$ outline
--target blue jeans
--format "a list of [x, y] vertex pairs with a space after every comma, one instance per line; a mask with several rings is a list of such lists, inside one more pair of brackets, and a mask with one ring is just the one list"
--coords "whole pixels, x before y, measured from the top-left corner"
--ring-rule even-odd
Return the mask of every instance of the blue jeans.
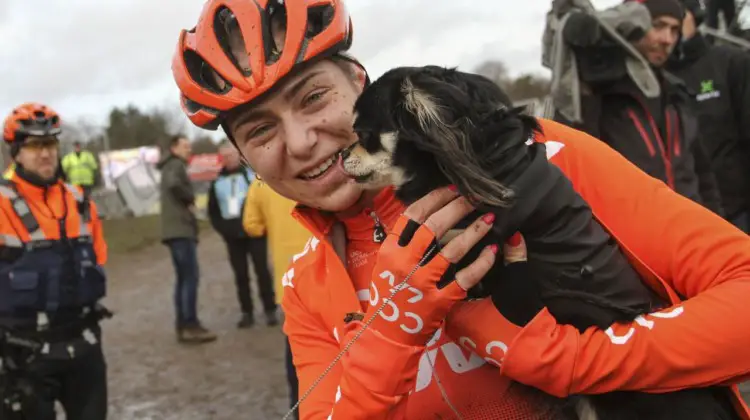
[[736, 215], [728, 221], [746, 233], [750, 233], [750, 213], [746, 212], [743, 212]]
[[174, 292], [174, 301], [176, 317], [176, 327], [181, 328], [195, 326], [199, 325], [197, 314], [197, 292], [199, 280], [199, 269], [197, 255], [197, 242], [195, 239], [181, 238], [164, 241], [170, 250], [176, 275], [176, 280]]

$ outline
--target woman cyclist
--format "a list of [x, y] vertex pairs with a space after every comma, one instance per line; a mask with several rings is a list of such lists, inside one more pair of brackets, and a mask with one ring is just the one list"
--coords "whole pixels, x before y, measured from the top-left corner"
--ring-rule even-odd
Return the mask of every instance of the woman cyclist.
[[[494, 261], [494, 249], [488, 249], [444, 288], [436, 287], [448, 267], [491, 228], [492, 217], [482, 218], [414, 272], [433, 242], [473, 209], [452, 189], [437, 190], [405, 209], [387, 189], [375, 194], [365, 193], [335, 164], [338, 152], [356, 140], [351, 128], [353, 103], [367, 81], [362, 65], [344, 54], [352, 42], [352, 27], [343, 0], [208, 0], [196, 27], [181, 34], [172, 67], [186, 113], [196, 125], [212, 130], [221, 125], [255, 171], [274, 190], [299, 203], [295, 215], [314, 235], [284, 275], [285, 326], [299, 376], [302, 419], [543, 418], [547, 400], [518, 382], [556, 396], [630, 390], [657, 392], [716, 385], [731, 387], [731, 401], [744, 420], [750, 418], [733, 385], [749, 376], [750, 318], [750, 238], [720, 218], [671, 192], [663, 183], [650, 178], [599, 141], [572, 129], [542, 119], [543, 133], [534, 140], [546, 142], [550, 160], [565, 172], [600, 220], [618, 240], [653, 289], [675, 304], [670, 308], [603, 331], [591, 329], [582, 334], [572, 327], [557, 324], [545, 309], [522, 328], [507, 322], [489, 300], [461, 301], [466, 289], [477, 282]], [[399, 291], [362, 333], [363, 325], [383, 304], [397, 284], [409, 275], [409, 288]], [[345, 347], [349, 351], [329, 370], [329, 365]]]

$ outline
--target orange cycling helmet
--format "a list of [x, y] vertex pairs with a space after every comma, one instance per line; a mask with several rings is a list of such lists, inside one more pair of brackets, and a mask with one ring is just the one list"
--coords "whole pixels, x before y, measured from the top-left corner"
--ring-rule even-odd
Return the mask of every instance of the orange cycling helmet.
[[[329, 57], [350, 47], [352, 39], [352, 24], [343, 0], [207, 0], [196, 27], [181, 32], [176, 52], [173, 57], [172, 70], [177, 85], [181, 92], [181, 107], [195, 125], [208, 129], [216, 129], [226, 112], [240, 105], [250, 102], [269, 90], [296, 67], [322, 57]], [[284, 23], [285, 39], [280, 51], [276, 47], [271, 27], [272, 23]]]
[[61, 130], [61, 123], [59, 115], [51, 108], [41, 104], [35, 103], [24, 103], [14, 109], [5, 120], [3, 130], [3, 138], [5, 142], [10, 143], [20, 140], [27, 136], [52, 136], [60, 134]]

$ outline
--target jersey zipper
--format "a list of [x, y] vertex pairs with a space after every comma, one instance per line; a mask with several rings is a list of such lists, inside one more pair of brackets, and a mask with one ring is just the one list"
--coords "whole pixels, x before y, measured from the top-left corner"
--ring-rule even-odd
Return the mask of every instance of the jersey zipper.
[[373, 236], [373, 242], [377, 243], [381, 243], [385, 240], [386, 234], [385, 230], [379, 218], [374, 210], [368, 209], [366, 211], [373, 220], [374, 221]]
[[65, 195], [63, 192], [62, 197], [64, 210], [62, 218], [57, 218], [53, 208], [49, 205], [48, 200], [48, 196], [50, 188], [49, 186], [44, 186], [44, 201], [45, 205], [48, 209], [52, 218], [57, 220], [58, 224], [59, 234], [60, 240], [65, 240], [66, 242], [68, 238], [66, 226], [67, 212], [67, 204]]

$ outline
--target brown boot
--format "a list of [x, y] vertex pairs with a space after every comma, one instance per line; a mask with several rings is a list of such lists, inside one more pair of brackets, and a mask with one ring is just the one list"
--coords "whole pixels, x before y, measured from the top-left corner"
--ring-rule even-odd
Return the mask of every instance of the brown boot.
[[187, 343], [194, 344], [211, 342], [216, 340], [217, 338], [216, 334], [213, 333], [198, 324], [197, 326], [191, 326], [182, 328], [178, 330], [178, 341], [182, 343]]

